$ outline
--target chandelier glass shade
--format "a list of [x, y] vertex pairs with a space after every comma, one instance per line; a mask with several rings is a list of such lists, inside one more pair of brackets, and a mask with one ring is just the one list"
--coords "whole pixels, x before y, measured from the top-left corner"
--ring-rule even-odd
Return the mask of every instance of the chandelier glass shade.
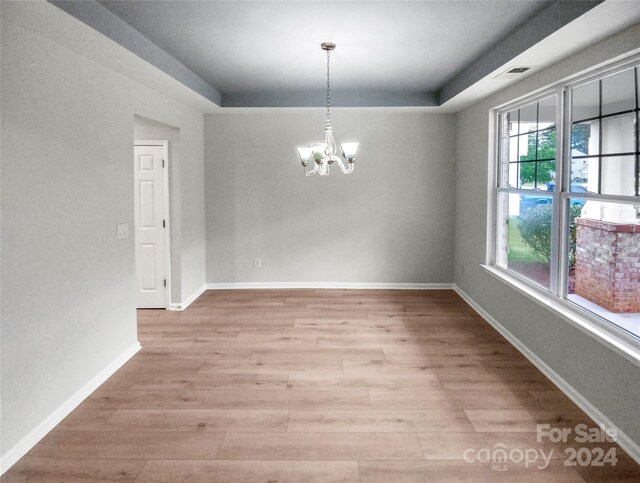
[[[348, 174], [353, 173], [355, 165], [354, 163], [359, 145], [358, 141], [347, 141], [340, 144], [341, 156], [338, 155], [338, 148], [332, 133], [332, 127], [330, 117], [330, 52], [335, 49], [335, 44], [331, 43], [322, 43], [321, 48], [327, 52], [327, 102], [325, 132], [325, 140], [322, 142], [313, 142], [306, 146], [296, 148], [301, 163], [307, 176], [318, 174], [321, 176], [326, 176], [330, 174], [330, 169], [335, 161], [343, 173]], [[313, 161], [313, 167], [308, 169], [309, 164]]]

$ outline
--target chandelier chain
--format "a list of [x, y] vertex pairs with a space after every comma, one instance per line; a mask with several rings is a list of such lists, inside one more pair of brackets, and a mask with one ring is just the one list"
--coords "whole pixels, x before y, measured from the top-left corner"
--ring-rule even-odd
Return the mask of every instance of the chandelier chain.
[[330, 123], [330, 50], [327, 50], [327, 123], [331, 124]]

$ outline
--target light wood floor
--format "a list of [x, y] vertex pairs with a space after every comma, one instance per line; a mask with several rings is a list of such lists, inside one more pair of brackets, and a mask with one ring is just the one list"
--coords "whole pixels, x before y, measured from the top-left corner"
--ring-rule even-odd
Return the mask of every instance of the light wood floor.
[[[78, 480], [244, 482], [348, 482], [503, 481], [507, 482], [640, 481], [639, 467], [617, 447], [617, 467], [564, 467], [566, 444], [536, 443], [536, 423], [549, 423], [553, 427], [573, 427], [579, 423], [594, 424], [569, 400], [452, 291], [287, 290], [283, 291], [208, 291], [184, 312], [139, 311], [139, 339], [144, 348], [26, 455], [1, 481], [69, 482]], [[508, 471], [494, 471], [489, 464], [464, 462], [466, 449], [494, 448], [498, 443], [513, 448], [555, 451], [548, 468], [538, 470], [538, 464], [508, 463]]]

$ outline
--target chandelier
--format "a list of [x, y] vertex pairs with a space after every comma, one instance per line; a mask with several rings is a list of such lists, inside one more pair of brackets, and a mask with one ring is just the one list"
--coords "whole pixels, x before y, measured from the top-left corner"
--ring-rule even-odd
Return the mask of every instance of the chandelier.
[[[330, 174], [331, 165], [336, 162], [344, 174], [349, 174], [353, 172], [355, 167], [354, 162], [359, 144], [357, 141], [347, 141], [340, 144], [342, 154], [348, 165], [347, 167], [340, 156], [336, 156], [337, 146], [332, 133], [332, 127], [330, 117], [330, 53], [337, 46], [333, 43], [322, 43], [321, 47], [327, 54], [327, 100], [326, 109], [325, 142], [312, 142], [306, 147], [296, 147], [302, 165], [307, 176], [318, 174], [321, 176], [326, 176]], [[312, 170], [306, 169], [312, 159], [315, 161]]]

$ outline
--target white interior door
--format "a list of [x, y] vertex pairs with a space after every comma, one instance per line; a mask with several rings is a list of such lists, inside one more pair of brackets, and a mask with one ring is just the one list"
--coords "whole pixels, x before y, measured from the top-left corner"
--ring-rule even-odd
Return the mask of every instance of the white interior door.
[[168, 308], [168, 251], [168, 161], [167, 142], [140, 142], [136, 141], [134, 149], [135, 183], [135, 231], [137, 308]]

